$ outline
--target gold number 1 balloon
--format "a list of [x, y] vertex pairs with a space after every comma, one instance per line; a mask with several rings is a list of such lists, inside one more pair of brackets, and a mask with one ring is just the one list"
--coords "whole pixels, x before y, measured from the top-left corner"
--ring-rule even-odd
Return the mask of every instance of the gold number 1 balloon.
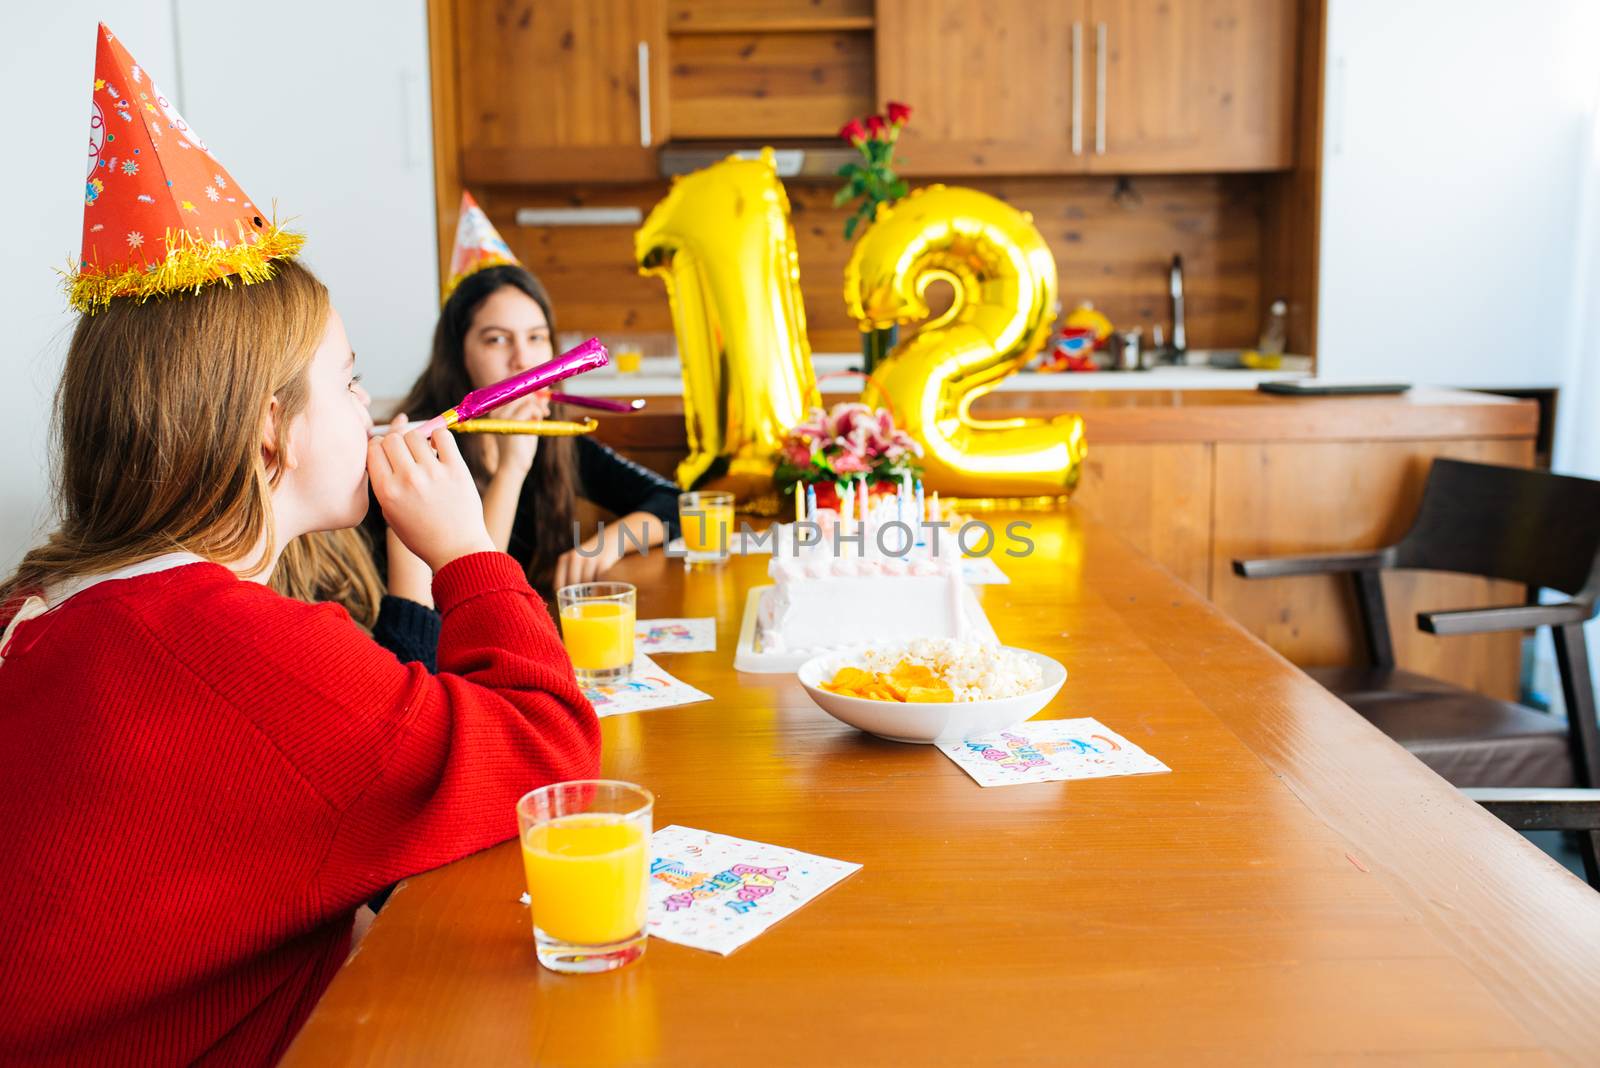
[[852, 316], [871, 328], [913, 324], [930, 316], [925, 294], [931, 283], [943, 279], [955, 288], [952, 308], [906, 337], [874, 372], [862, 397], [868, 404], [888, 406], [904, 428], [924, 446], [924, 482], [944, 494], [977, 497], [1062, 495], [1075, 487], [1085, 448], [1081, 418], [1071, 414], [1048, 420], [976, 420], [968, 413], [972, 402], [1022, 366], [1047, 340], [1056, 309], [1057, 279], [1054, 259], [1029, 215], [976, 190], [935, 185], [915, 191], [894, 206], [883, 208], [856, 246], [845, 270], [845, 301]]
[[806, 331], [789, 205], [769, 148], [756, 159], [730, 158], [678, 179], [635, 234], [636, 260], [643, 275], [659, 275], [666, 284], [682, 364], [689, 456], [677, 466], [677, 481], [685, 488], [712, 482], [730, 489], [743, 501], [773, 496], [774, 456], [787, 428], [802, 422], [809, 408], [820, 404]]

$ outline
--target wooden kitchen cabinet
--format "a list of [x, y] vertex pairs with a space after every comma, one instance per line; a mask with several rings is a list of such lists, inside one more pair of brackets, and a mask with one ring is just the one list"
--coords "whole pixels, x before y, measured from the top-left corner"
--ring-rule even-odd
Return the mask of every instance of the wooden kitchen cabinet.
[[897, 158], [903, 176], [1068, 173], [1085, 171], [1091, 113], [1087, 98], [1090, 53], [1085, 31], [1087, 0], [878, 0], [876, 34], [877, 87], [880, 100], [898, 100], [914, 107], [912, 121], [902, 133]]
[[902, 138], [905, 175], [1211, 172], [1284, 169], [1293, 164], [1297, 0], [878, 0], [876, 49], [879, 97], [911, 103], [917, 113]]
[[449, 6], [458, 89], [456, 107], [461, 175], [466, 184], [582, 180], [603, 176], [610, 180], [649, 180], [658, 176], [656, 151], [668, 127], [665, 65], [667, 61], [665, 0], [432, 0]]
[[1086, 154], [1088, 170], [1098, 173], [1177, 171], [1275, 170], [1292, 166], [1295, 99], [1296, 4], [1291, 0], [1089, 0], [1086, 32], [1092, 40], [1092, 150]]

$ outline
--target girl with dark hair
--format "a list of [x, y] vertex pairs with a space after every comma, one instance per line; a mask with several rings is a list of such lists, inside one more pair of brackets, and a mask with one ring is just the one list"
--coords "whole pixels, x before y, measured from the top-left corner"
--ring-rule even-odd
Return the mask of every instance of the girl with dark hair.
[[[629, 550], [661, 544], [675, 532], [678, 490], [674, 484], [587, 437], [469, 435], [462, 437], [462, 451], [482, 493], [485, 523], [496, 545], [524, 565], [531, 583], [544, 591], [597, 578]], [[435, 330], [430, 361], [400, 407], [410, 420], [424, 420], [448, 408], [467, 393], [554, 358], [555, 319], [550, 299], [539, 281], [519, 264], [501, 263], [472, 271], [456, 283], [444, 305]], [[374, 530], [374, 544], [386, 558], [391, 594], [426, 604], [429, 577], [412, 555]], [[579, 544], [574, 537], [575, 505], [580, 495], [615, 515], [617, 520]], [[542, 391], [494, 411], [496, 418], [536, 420], [553, 416], [548, 391]]]

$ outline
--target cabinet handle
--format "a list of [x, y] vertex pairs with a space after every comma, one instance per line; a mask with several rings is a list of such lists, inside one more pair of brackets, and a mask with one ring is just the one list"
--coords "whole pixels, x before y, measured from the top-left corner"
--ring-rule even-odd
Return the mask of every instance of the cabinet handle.
[[1097, 155], [1103, 155], [1106, 150], [1106, 111], [1108, 31], [1106, 22], [1099, 22], [1096, 28], [1096, 118], [1095, 151]]
[[1075, 21], [1072, 26], [1071, 45], [1071, 78], [1072, 82], [1071, 125], [1071, 151], [1074, 156], [1082, 155], [1082, 85], [1081, 68], [1083, 36], [1082, 31], [1082, 23]]
[[652, 133], [649, 44], [641, 40], [637, 47], [638, 56], [640, 147], [648, 148], [652, 146]]

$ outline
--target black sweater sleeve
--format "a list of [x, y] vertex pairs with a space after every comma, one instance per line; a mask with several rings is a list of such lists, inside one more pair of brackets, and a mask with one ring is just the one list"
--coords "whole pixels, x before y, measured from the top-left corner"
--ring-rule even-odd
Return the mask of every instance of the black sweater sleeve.
[[437, 673], [437, 651], [443, 617], [435, 610], [416, 602], [386, 594], [382, 599], [372, 636], [379, 645], [394, 653], [402, 663], [415, 661], [423, 664], [430, 673]]
[[579, 479], [584, 497], [620, 517], [640, 510], [658, 517], [666, 527], [668, 541], [679, 534], [677, 503], [679, 490], [675, 484], [644, 467], [620, 456], [608, 447], [587, 437], [577, 437], [576, 444]]

